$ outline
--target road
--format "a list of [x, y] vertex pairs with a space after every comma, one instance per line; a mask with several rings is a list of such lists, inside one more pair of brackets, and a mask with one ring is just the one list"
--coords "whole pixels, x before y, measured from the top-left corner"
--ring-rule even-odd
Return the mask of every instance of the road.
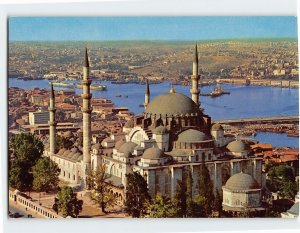
[[16, 213], [17, 212], [21, 215], [23, 215], [19, 218], [27, 218], [28, 214], [27, 212], [19, 208], [9, 205], [9, 211], [12, 213]]

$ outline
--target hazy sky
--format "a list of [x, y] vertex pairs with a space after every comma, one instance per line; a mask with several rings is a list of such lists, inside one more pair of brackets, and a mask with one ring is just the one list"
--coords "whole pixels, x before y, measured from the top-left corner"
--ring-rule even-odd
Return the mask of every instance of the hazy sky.
[[257, 17], [252, 17], [11, 17], [9, 20], [9, 39], [15, 41], [42, 41], [47, 40], [51, 41], [72, 40], [195, 40], [216, 39], [239, 38], [262, 37], [297, 37], [297, 21], [296, 17]]

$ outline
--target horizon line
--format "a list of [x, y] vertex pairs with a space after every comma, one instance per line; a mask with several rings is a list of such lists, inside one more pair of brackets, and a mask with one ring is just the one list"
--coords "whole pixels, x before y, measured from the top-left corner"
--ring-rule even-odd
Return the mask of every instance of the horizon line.
[[158, 40], [152, 39], [124, 39], [118, 40], [114, 39], [108, 40], [8, 40], [8, 42], [133, 42], [137, 41], [154, 42], [192, 42], [194, 43], [198, 41], [200, 42], [211, 41], [223, 41], [228, 40], [226, 41], [235, 40], [285, 40], [298, 40], [298, 39], [297, 35], [296, 37], [245, 37], [229, 38], [225, 38], [205, 39], [196, 39], [191, 40], [179, 39], [156, 39]]

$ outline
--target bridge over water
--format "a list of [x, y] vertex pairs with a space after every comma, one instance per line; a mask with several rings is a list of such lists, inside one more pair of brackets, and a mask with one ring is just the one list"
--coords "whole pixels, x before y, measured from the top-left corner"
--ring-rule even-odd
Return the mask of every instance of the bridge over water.
[[217, 120], [213, 121], [213, 123], [226, 124], [232, 125], [247, 124], [252, 124], [250, 123], [256, 124], [260, 124], [265, 123], [263, 124], [270, 123], [281, 123], [279, 124], [290, 123], [299, 124], [299, 116], [297, 115], [293, 115], [295, 116], [283, 116], [267, 117], [249, 118], [236, 119], [222, 120]]

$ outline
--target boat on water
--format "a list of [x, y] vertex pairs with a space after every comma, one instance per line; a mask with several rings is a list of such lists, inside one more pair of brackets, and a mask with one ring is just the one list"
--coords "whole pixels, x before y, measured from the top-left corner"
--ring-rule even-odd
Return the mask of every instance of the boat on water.
[[58, 81], [54, 82], [52, 82], [53, 87], [54, 86], [61, 87], [71, 88], [74, 88], [74, 85], [70, 83]]
[[216, 97], [226, 94], [230, 94], [230, 92], [225, 91], [222, 87], [218, 86], [216, 86], [210, 94], [211, 97]]
[[[92, 90], [104, 91], [107, 90], [107, 86], [106, 85], [98, 84], [91, 84], [90, 87], [91, 91]], [[77, 83], [76, 88], [82, 89], [82, 84], [78, 84]]]
[[209, 93], [205, 94], [200, 94], [201, 96], [205, 96], [216, 97], [226, 94], [230, 94], [230, 92], [226, 91], [218, 85]]
[[121, 98], [128, 98], [128, 95], [117, 95], [114, 97]]

